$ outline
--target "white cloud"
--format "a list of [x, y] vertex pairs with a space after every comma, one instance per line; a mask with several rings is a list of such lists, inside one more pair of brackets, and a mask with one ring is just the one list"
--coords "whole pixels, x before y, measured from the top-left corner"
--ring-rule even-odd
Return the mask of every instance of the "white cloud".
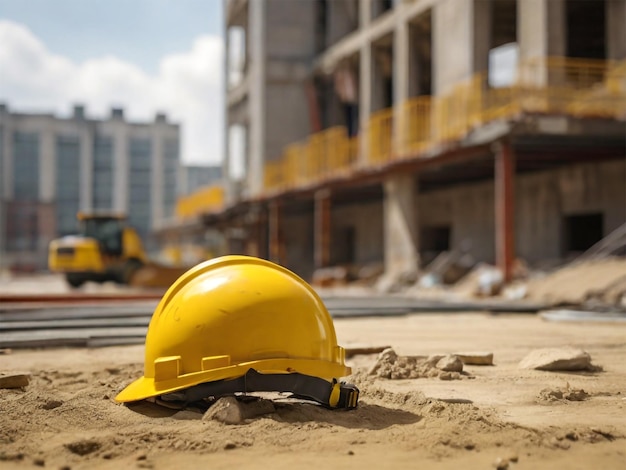
[[66, 116], [74, 103], [85, 103], [89, 116], [104, 117], [108, 115], [112, 106], [123, 106], [128, 120], [152, 120], [157, 111], [166, 111], [169, 119], [182, 125], [182, 158], [187, 163], [217, 163], [222, 160], [223, 118], [222, 63], [223, 45], [220, 37], [207, 35], [198, 36], [189, 50], [163, 57], [156, 75], [149, 75], [135, 65], [111, 56], [99, 57], [77, 64], [67, 58], [53, 53], [24, 25], [0, 19], [0, 101], [5, 101], [12, 109], [20, 111], [49, 111]]

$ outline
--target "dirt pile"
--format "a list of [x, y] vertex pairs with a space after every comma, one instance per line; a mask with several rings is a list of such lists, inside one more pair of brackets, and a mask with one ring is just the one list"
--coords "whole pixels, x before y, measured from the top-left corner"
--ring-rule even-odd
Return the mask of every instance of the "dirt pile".
[[578, 401], [583, 401], [589, 398], [590, 395], [582, 389], [571, 389], [569, 385], [564, 388], [548, 388], [541, 390], [537, 398], [537, 402], [555, 402]]
[[395, 380], [402, 379], [409, 379], [438, 377], [443, 380], [462, 379], [463, 363], [458, 357], [453, 355], [409, 356], [398, 356], [393, 349], [389, 348], [380, 353], [376, 362], [369, 372], [369, 374], [382, 378]]
[[608, 259], [587, 261], [588, 262], [570, 264], [545, 276], [532, 279], [527, 283], [527, 297], [532, 300], [540, 301], [552, 305], [579, 305], [588, 302], [612, 305], [620, 305], [626, 293], [626, 258], [609, 258]]

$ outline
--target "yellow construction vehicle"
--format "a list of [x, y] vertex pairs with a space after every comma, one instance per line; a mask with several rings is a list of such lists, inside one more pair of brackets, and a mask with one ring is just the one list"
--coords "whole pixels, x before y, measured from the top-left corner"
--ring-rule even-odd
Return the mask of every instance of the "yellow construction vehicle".
[[124, 215], [113, 213], [97, 213], [91, 214], [79, 213], [77, 217], [79, 222], [79, 234], [67, 236], [52, 241], [49, 246], [48, 261], [49, 269], [54, 272], [64, 273], [68, 284], [73, 287], [78, 287], [88, 281], [100, 282], [113, 281], [122, 284], [129, 284], [134, 274], [148, 262], [141, 240], [136, 231], [126, 224], [126, 219]]

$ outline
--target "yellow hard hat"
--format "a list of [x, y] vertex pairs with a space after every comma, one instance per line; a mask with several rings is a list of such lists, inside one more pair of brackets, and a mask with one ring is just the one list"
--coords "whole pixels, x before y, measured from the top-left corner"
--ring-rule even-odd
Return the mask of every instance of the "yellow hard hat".
[[225, 256], [199, 264], [185, 273], [169, 288], [154, 312], [146, 335], [144, 376], [127, 386], [115, 399], [119, 402], [128, 402], [184, 391], [186, 401], [207, 397], [250, 391], [290, 391], [297, 395], [313, 399], [331, 407], [355, 408], [359, 390], [350, 384], [338, 383], [336, 378], [349, 375], [352, 370], [344, 364], [345, 350], [338, 345], [332, 319], [318, 295], [306, 282], [287, 269], [265, 260], [244, 256]]

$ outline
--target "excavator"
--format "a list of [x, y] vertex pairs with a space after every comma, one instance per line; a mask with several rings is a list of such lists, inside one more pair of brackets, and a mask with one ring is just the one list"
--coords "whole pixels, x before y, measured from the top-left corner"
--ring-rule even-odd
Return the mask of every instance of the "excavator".
[[48, 264], [50, 271], [64, 274], [67, 282], [72, 288], [77, 288], [89, 281], [100, 283], [110, 281], [126, 285], [140, 285], [148, 287], [167, 287], [184, 272], [184, 268], [161, 266], [150, 261], [145, 253], [141, 239], [135, 229], [128, 225], [124, 214], [112, 213], [77, 213], [79, 233], [50, 241], [48, 253]]

